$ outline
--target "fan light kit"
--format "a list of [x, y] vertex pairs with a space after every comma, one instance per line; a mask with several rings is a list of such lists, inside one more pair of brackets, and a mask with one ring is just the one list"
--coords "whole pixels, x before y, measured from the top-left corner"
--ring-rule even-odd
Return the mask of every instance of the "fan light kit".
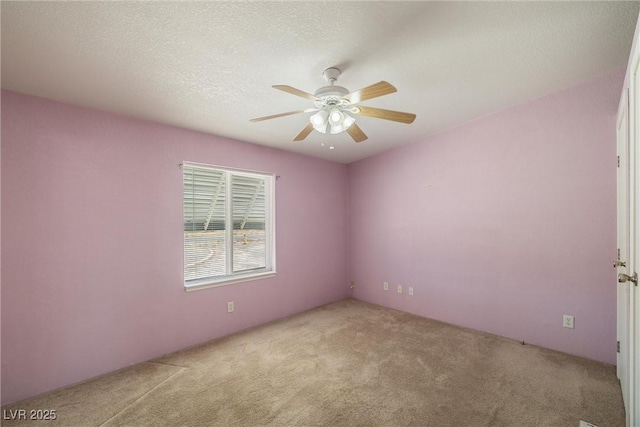
[[330, 85], [319, 88], [313, 95], [290, 86], [276, 84], [273, 88], [313, 101], [314, 107], [309, 109], [292, 111], [284, 113], [252, 119], [250, 121], [255, 122], [302, 113], [314, 113], [309, 117], [310, 123], [294, 138], [294, 142], [303, 140], [314, 130], [323, 133], [338, 134], [346, 131], [357, 143], [363, 141], [368, 138], [357, 125], [354, 115], [369, 116], [409, 124], [415, 120], [416, 115], [414, 114], [357, 105], [361, 102], [370, 99], [393, 93], [398, 90], [384, 80], [354, 92], [349, 92], [346, 88], [334, 84], [342, 72], [336, 68], [327, 68], [322, 75]]

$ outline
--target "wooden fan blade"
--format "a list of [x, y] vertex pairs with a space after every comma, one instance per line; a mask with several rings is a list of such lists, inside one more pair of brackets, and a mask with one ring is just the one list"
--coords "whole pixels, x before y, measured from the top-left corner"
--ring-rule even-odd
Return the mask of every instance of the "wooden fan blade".
[[294, 139], [294, 141], [301, 141], [305, 139], [312, 131], [313, 130], [313, 126], [310, 122]]
[[278, 114], [274, 115], [250, 119], [251, 122], [256, 122], [287, 116], [301, 113], [308, 112], [308, 110], [295, 110], [297, 111], [292, 111]]
[[354, 114], [358, 114], [364, 116], [368, 116], [388, 120], [409, 124], [415, 120], [416, 116], [415, 114], [396, 111], [370, 107], [361, 106], [357, 106], [360, 112], [354, 112]]
[[273, 88], [292, 94], [312, 101], [316, 101], [320, 99], [316, 97], [316, 96], [290, 86], [284, 85], [274, 85]]
[[347, 129], [348, 134], [353, 138], [356, 143], [362, 142], [368, 138], [360, 128], [354, 123]]
[[395, 87], [389, 83], [385, 81], [381, 81], [379, 82], [359, 90], [353, 92], [343, 97], [353, 104], [361, 102], [370, 99], [393, 93], [397, 91]]

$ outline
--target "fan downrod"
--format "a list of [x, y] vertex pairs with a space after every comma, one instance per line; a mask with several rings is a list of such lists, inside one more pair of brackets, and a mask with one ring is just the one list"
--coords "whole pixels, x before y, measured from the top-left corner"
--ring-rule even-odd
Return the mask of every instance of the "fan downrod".
[[341, 86], [335, 85], [335, 83], [342, 72], [338, 68], [332, 67], [324, 70], [322, 74], [323, 78], [330, 84], [328, 86], [324, 86], [318, 89], [314, 94], [318, 99], [315, 104], [317, 108], [324, 108], [329, 104], [334, 105], [340, 102], [345, 103], [349, 102], [341, 99], [349, 94], [349, 90]]
[[323, 78], [332, 85], [336, 82], [341, 73], [340, 69], [333, 67], [329, 68], [327, 68], [322, 74]]

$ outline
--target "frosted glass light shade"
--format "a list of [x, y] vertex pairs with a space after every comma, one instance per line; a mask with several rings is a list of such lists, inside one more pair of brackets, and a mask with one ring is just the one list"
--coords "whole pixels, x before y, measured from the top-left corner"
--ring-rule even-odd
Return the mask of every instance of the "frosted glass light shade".
[[342, 117], [343, 115], [341, 122], [334, 125], [330, 123], [331, 124], [330, 129], [330, 134], [337, 134], [345, 131], [355, 122], [355, 118], [341, 111]]
[[343, 113], [338, 110], [337, 108], [334, 108], [330, 111], [329, 116], [329, 124], [332, 126], [336, 126], [342, 123], [344, 117]]
[[326, 133], [327, 125], [327, 118], [328, 114], [325, 110], [321, 110], [314, 114], [310, 117], [310, 121], [313, 126], [315, 130], [321, 133]]

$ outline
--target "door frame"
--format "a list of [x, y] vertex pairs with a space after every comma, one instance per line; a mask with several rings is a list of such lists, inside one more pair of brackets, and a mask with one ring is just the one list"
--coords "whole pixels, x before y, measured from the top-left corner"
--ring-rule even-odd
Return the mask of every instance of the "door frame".
[[[640, 236], [638, 232], [640, 225], [640, 198], [637, 193], [640, 189], [640, 60], [640, 45], [635, 41], [630, 61], [629, 86], [629, 164], [630, 186], [629, 190], [630, 216], [630, 228], [629, 233], [630, 239], [629, 274], [637, 273], [640, 269]], [[631, 316], [629, 324], [630, 348], [631, 363], [627, 377], [631, 384], [630, 403], [627, 411], [632, 425], [640, 425], [640, 373], [638, 369], [640, 365], [640, 351], [637, 347], [640, 343], [640, 314], [638, 310], [640, 306], [640, 292], [637, 284], [630, 284], [630, 302]]]
[[[617, 223], [616, 231], [617, 251], [616, 260], [626, 264], [616, 267], [616, 276], [620, 273], [629, 274], [630, 260], [630, 210], [630, 172], [629, 167], [630, 127], [629, 104], [629, 90], [625, 89], [620, 100], [616, 125], [617, 169], [617, 201], [616, 205]], [[625, 407], [629, 409], [632, 399], [633, 393], [629, 375], [633, 363], [631, 350], [630, 325], [631, 305], [630, 282], [616, 284], [617, 306], [617, 324], [616, 328], [618, 347], [616, 357], [617, 366], [616, 373], [619, 379]], [[631, 411], [627, 409], [627, 426], [631, 420]]]

